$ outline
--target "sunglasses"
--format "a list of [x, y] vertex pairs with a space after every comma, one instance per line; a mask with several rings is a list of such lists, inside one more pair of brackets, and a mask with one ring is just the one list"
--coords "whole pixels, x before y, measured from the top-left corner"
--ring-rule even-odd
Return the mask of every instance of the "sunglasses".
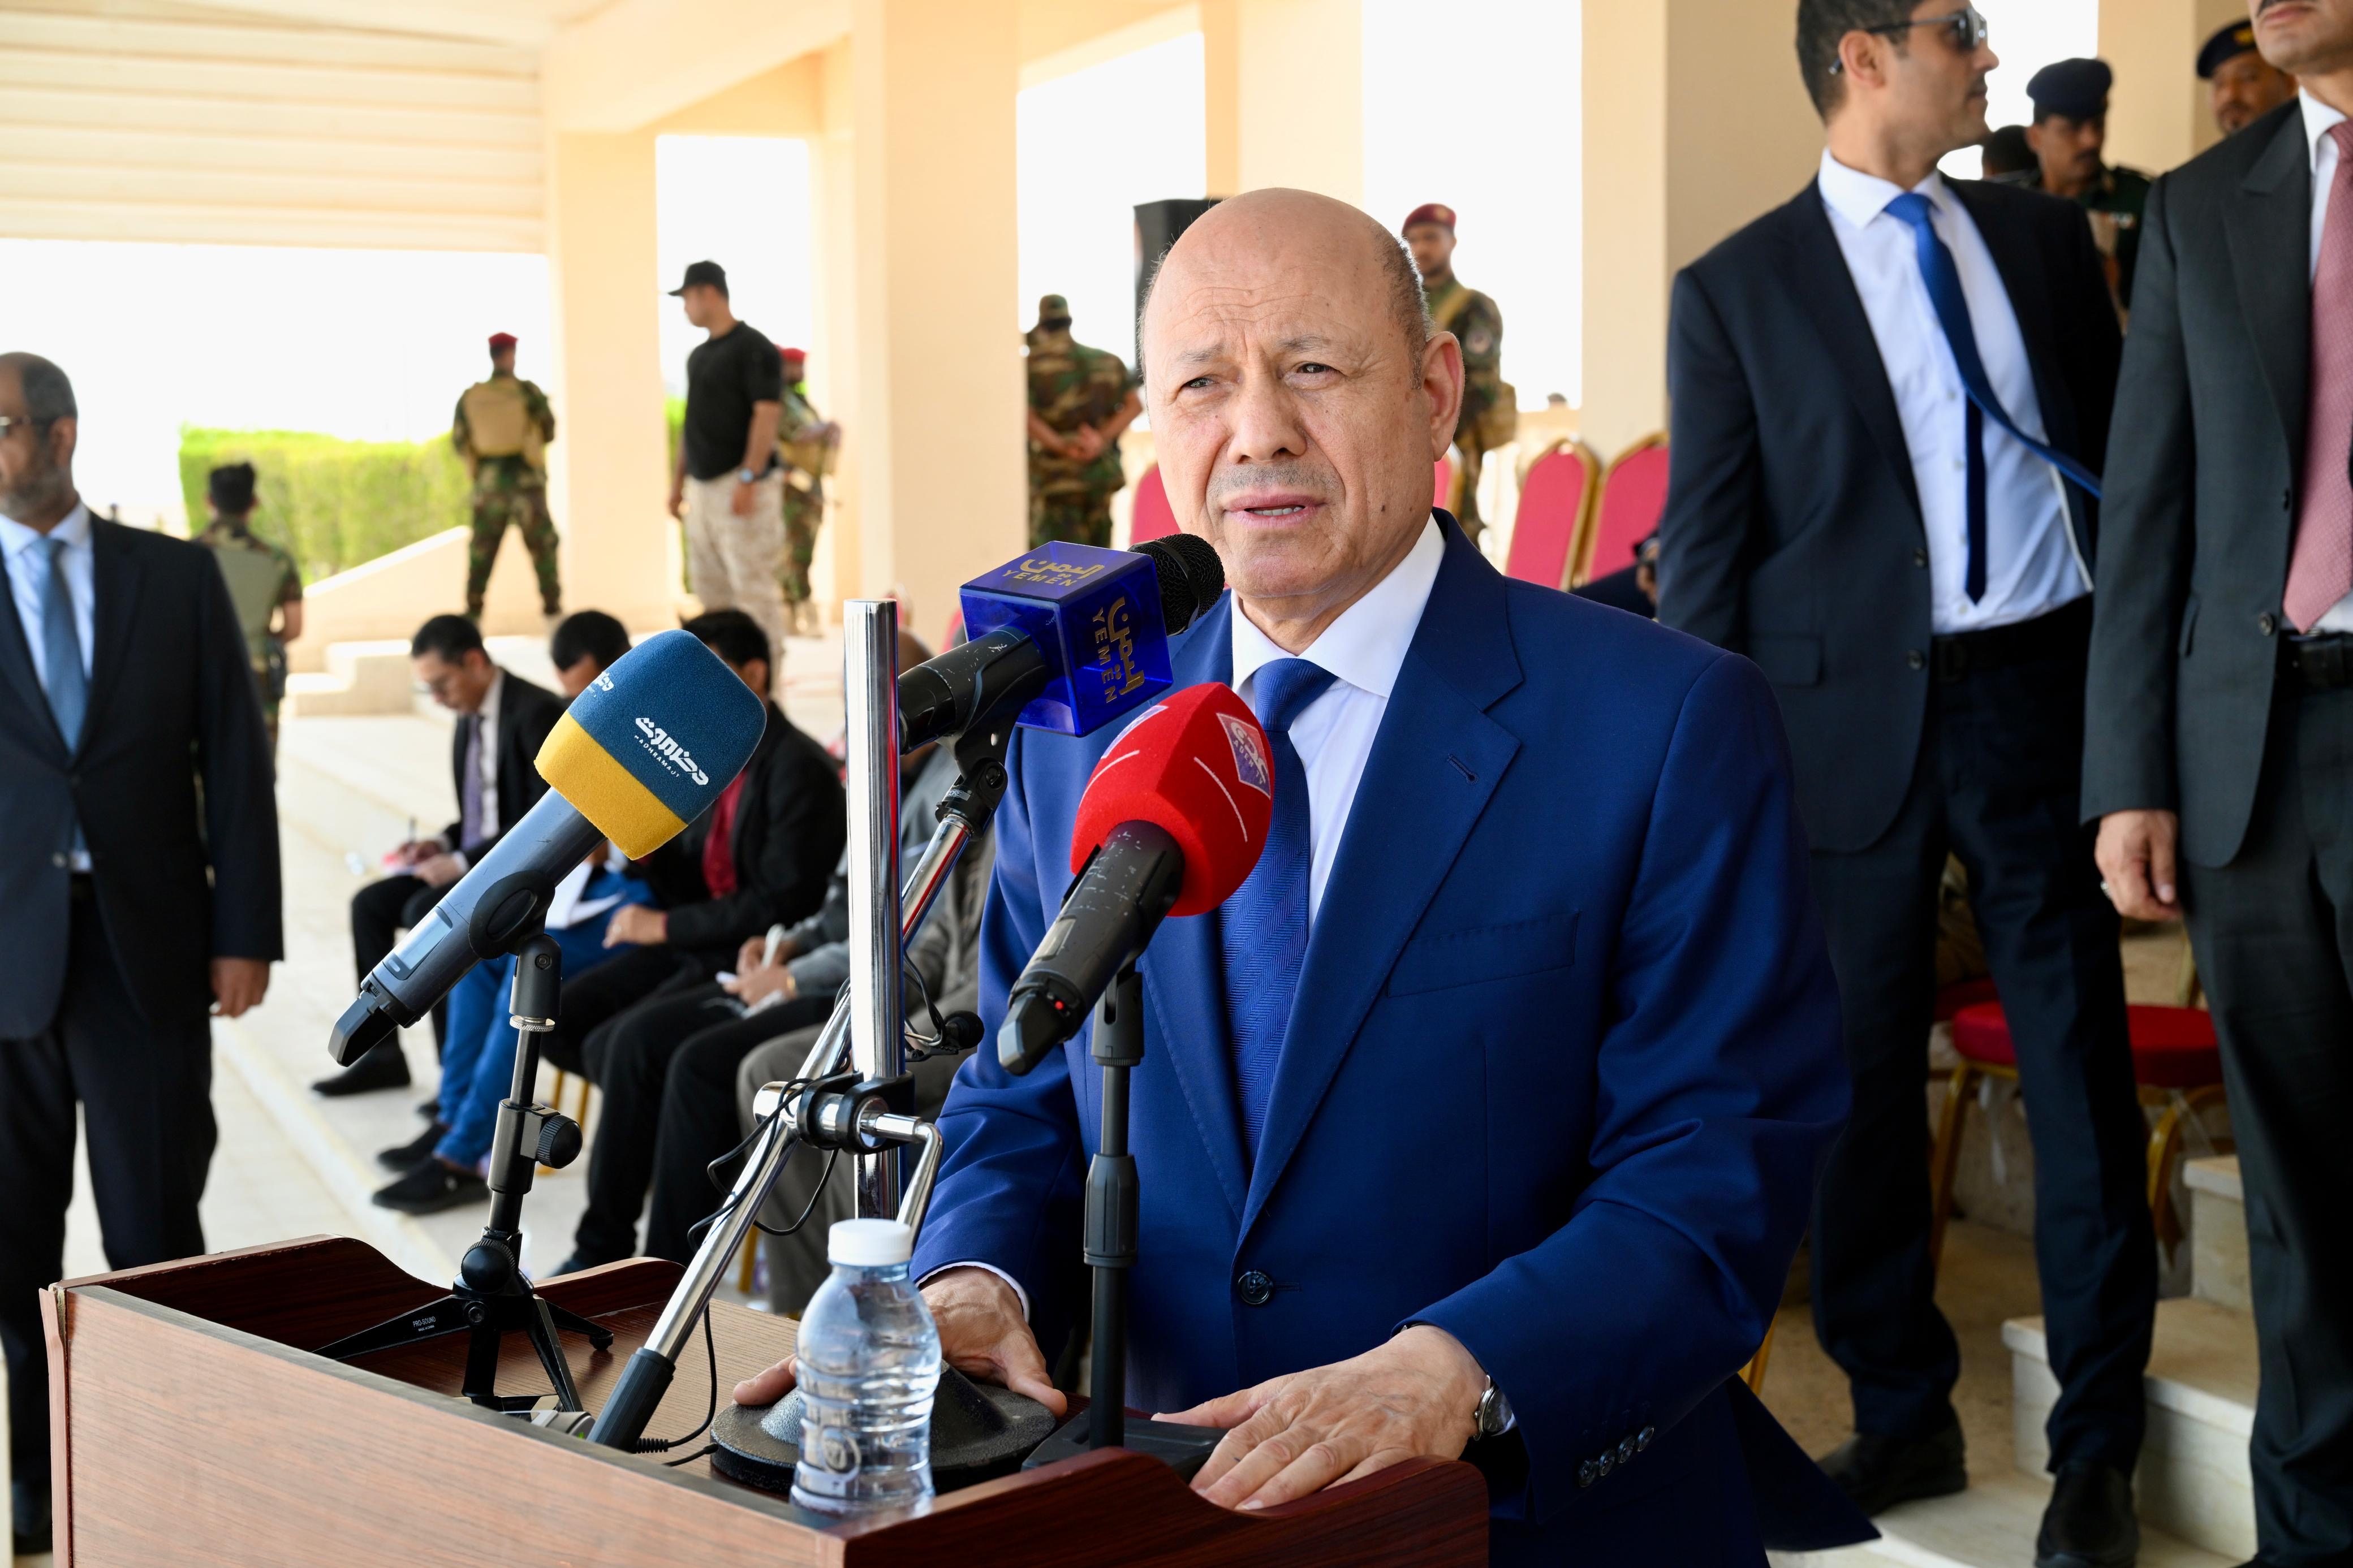
[[[1947, 30], [1954, 48], [1965, 53], [1973, 53], [1985, 46], [1989, 34], [1989, 20], [1972, 5], [1957, 11], [1938, 16], [1873, 26], [1854, 30], [1884, 36], [1896, 36], [1916, 27], [1936, 27]], [[1834, 58], [1828, 68], [1832, 75], [1842, 71], [1842, 61]]]

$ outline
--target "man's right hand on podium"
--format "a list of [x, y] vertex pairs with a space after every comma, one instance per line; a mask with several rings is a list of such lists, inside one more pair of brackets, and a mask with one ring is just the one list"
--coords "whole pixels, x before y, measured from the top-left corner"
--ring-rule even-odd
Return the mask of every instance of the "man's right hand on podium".
[[[942, 1271], [925, 1282], [922, 1292], [939, 1329], [944, 1362], [968, 1375], [999, 1384], [1040, 1403], [1059, 1419], [1068, 1414], [1067, 1398], [1051, 1384], [1049, 1369], [1025, 1317], [1019, 1297], [1003, 1278], [981, 1268], [955, 1268]], [[737, 1385], [733, 1394], [737, 1404], [756, 1406], [773, 1404], [794, 1385], [793, 1362], [788, 1358]]]

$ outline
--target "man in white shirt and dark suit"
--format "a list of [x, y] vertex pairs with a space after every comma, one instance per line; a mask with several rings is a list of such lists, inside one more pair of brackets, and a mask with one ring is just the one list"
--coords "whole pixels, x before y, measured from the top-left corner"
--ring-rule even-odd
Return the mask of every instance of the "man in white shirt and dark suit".
[[2342, 1151], [2353, 1097], [2353, 0], [2254, 6], [2253, 40], [2270, 64], [2302, 82], [2301, 94], [2161, 180], [2151, 192], [2118, 413], [2093, 647], [2083, 811], [2099, 821], [2099, 865], [2125, 914], [2186, 918], [2219, 1033], [2245, 1199], [2250, 1279], [2262, 1373], [2250, 1447], [2261, 1565], [2282, 1568], [2353, 1562], [2353, 1264], [2344, 1242], [2353, 1179]]
[[1950, 1401], [1959, 1348], [1934, 1301], [1924, 1099], [1939, 878], [1949, 850], [1960, 857], [2018, 1055], [2035, 1156], [2036, 1247], [2058, 1399], [2048, 1426], [2057, 1481], [2037, 1549], [2042, 1568], [2128, 1565], [2137, 1548], [2130, 1481], [2145, 1429], [2141, 1385], [2153, 1322], [2155, 1267], [2114, 910], [2101, 895], [2077, 806], [2098, 482], [2120, 348], [2099, 258], [2080, 209], [2020, 188], [1943, 180], [1936, 160], [1985, 136], [1985, 78], [1997, 63], [1978, 12], [1949, 0], [1800, 0], [1797, 52], [1827, 136], [1818, 176], [1792, 201], [1727, 239], [1677, 277], [1670, 335], [1672, 469], [1659, 572], [1661, 621], [1748, 655], [1772, 682], [1785, 716], [1842, 1007], [1854, 1111], [1825, 1169], [1811, 1238], [1817, 1331], [1851, 1381], [1857, 1436], [1823, 1463], [1866, 1512], [1967, 1485], [1961, 1431]]
[[79, 1106], [107, 1259], [119, 1269], [204, 1252], [198, 1207], [215, 1142], [208, 1010], [234, 1018], [260, 1001], [281, 945], [280, 872], [271, 758], [238, 618], [211, 552], [193, 543], [92, 518], [72, 483], [79, 416], [70, 381], [47, 359], [0, 353], [0, 542], [10, 605], [0, 616], [0, 1342], [7, 1364], [14, 1546], [18, 1554], [49, 1550], [48, 1367], [37, 1292], [61, 1276], [66, 1210], [72, 1192]]

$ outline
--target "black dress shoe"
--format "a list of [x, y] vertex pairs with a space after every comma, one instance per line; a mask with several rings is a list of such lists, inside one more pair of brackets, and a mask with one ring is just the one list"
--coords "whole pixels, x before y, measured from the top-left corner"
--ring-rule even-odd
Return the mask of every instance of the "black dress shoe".
[[418, 1216], [487, 1200], [490, 1192], [483, 1179], [470, 1172], [459, 1170], [438, 1159], [430, 1159], [375, 1194], [372, 1201], [378, 1205]]
[[2042, 1518], [2036, 1548], [2035, 1568], [2131, 1568], [2136, 1561], [2140, 1535], [2129, 1476], [2107, 1465], [2086, 1462], [2063, 1465], [2056, 1474], [2052, 1497]]
[[614, 1258], [592, 1258], [575, 1250], [553, 1269], [540, 1278], [550, 1279], [575, 1273], [618, 1260]]
[[370, 1047], [360, 1059], [340, 1072], [312, 1083], [313, 1089], [323, 1096], [339, 1097], [381, 1089], [407, 1087], [411, 1080], [406, 1059], [396, 1041], [385, 1041]]
[[417, 1103], [416, 1110], [418, 1115], [430, 1121], [440, 1121], [440, 1102], [438, 1097]]
[[50, 1510], [50, 1483], [45, 1479], [38, 1481], [12, 1481], [12, 1554], [17, 1557], [27, 1557], [50, 1552], [53, 1545]]
[[435, 1150], [448, 1130], [438, 1122], [407, 1142], [379, 1151], [376, 1156], [378, 1163], [389, 1171], [405, 1173], [414, 1169], [421, 1163], [433, 1157]]
[[1948, 1416], [1946, 1426], [1926, 1436], [1906, 1438], [1861, 1432], [1818, 1463], [1865, 1516], [1875, 1515], [1903, 1501], [1948, 1495], [1961, 1491], [1967, 1486], [1964, 1439], [1957, 1416]]

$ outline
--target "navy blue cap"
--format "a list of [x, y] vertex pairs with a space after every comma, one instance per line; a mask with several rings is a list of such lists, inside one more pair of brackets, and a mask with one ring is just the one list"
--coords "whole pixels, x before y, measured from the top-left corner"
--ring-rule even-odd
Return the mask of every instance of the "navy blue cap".
[[2202, 79], [2211, 80], [2222, 64], [2238, 56], [2257, 50], [2252, 22], [2242, 19], [2223, 26], [2206, 42], [2197, 58], [2197, 74]]
[[2114, 73], [2105, 60], [2078, 58], [2057, 61], [2043, 68], [2030, 79], [2027, 89], [2038, 117], [2054, 113], [2074, 120], [2088, 120], [2105, 113]]

